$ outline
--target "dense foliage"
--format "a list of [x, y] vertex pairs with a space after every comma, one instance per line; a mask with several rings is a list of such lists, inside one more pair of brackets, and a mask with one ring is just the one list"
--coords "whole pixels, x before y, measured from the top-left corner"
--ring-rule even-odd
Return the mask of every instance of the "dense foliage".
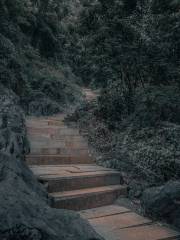
[[[140, 0], [136, 0], [132, 1], [128, 0], [114, 0], [110, 2], [103, 0], [95, 0], [93, 1], [83, 1], [84, 7], [79, 17], [78, 27], [79, 37], [77, 57], [79, 61], [75, 70], [82, 78], [84, 82], [92, 85], [103, 87], [102, 96], [100, 100], [100, 111], [103, 117], [110, 125], [114, 125], [120, 121], [135, 113], [138, 108], [142, 107], [137, 105], [142, 101], [146, 101], [147, 107], [145, 111], [148, 115], [143, 118], [148, 120], [143, 124], [155, 123], [155, 120], [167, 120], [167, 114], [163, 114], [163, 109], [167, 104], [172, 107], [170, 111], [176, 112], [175, 99], [173, 101], [173, 96], [177, 96], [179, 91], [180, 79], [179, 73], [180, 41], [180, 14], [179, 10], [180, 6], [180, 1]], [[151, 115], [153, 119], [149, 119], [148, 111], [154, 111]], [[157, 114], [159, 107], [154, 104], [163, 105]], [[155, 97], [160, 95], [160, 103]], [[156, 107], [156, 111], [151, 109]]]
[[49, 114], [61, 111], [67, 103], [72, 103], [77, 101], [80, 95], [79, 89], [76, 85], [76, 78], [66, 63], [64, 46], [68, 40], [66, 37], [66, 23], [65, 19], [72, 16], [71, 11], [67, 7], [67, 1], [39, 1], [31, 0], [25, 1], [15, 0], [2, 0], [0, 3], [0, 77], [1, 75], [0, 83], [4, 86], [14, 91], [15, 94], [20, 97], [20, 102], [27, 114]]
[[84, 83], [94, 86], [99, 86], [102, 90], [97, 104], [93, 106], [86, 105], [78, 110], [74, 116], [79, 121], [80, 127], [87, 128], [89, 139], [98, 153], [99, 162], [107, 166], [117, 168], [133, 176], [132, 179], [140, 179], [138, 186], [143, 185], [142, 189], [150, 185], [162, 184], [171, 179], [179, 179], [180, 175], [179, 168], [179, 143], [180, 139], [179, 130], [180, 124], [179, 113], [180, 93], [179, 70], [180, 64], [179, 60], [180, 54], [180, 1], [176, 0], [163, 1], [159, 0], [116, 0], [110, 1], [100, 0], [83, 1], [84, 6], [79, 17], [78, 28], [79, 39], [77, 51], [78, 64], [75, 69], [83, 79]]
[[[108, 2], [110, 1], [98, 0], [100, 1], [85, 1], [85, 6], [80, 16], [79, 23], [79, 31], [81, 38], [81, 61], [80, 72], [85, 81], [93, 82], [97, 85], [104, 86], [111, 85], [112, 82], [119, 81], [124, 91], [131, 93], [136, 87], [140, 87], [146, 84], [168, 84], [177, 83], [179, 77], [179, 73], [178, 69], [179, 63], [178, 59], [179, 55], [179, 14], [178, 1], [169, 1], [165, 4], [158, 0], [150, 1], [146, 0], [138, 1], [124, 1], [120, 0]], [[162, 9], [158, 12], [158, 7]]]

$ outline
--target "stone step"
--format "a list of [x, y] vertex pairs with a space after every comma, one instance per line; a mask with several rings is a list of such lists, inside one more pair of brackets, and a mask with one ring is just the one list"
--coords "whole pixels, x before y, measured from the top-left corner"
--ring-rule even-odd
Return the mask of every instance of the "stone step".
[[61, 192], [51, 193], [51, 196], [55, 197], [54, 198], [54, 200], [53, 207], [57, 208], [61, 208], [73, 210], [80, 210], [93, 208], [98, 207], [105, 205], [111, 204], [121, 195], [125, 196], [127, 193], [127, 187], [122, 185], [113, 185], [111, 186], [107, 186], [92, 188], [77, 190]]
[[164, 227], [160, 225], [155, 223], [155, 224], [148, 225], [144, 226], [140, 226], [134, 227], [130, 229], [126, 228], [117, 230], [112, 232], [110, 232], [104, 235], [106, 240], [120, 240], [118, 239], [125, 240], [178, 240], [180, 239], [180, 235], [178, 232], [166, 227]]
[[[44, 129], [49, 128], [51, 127], [47, 125], [47, 122], [32, 122], [28, 121], [28, 123], [26, 120], [26, 126], [28, 129], [35, 128], [41, 128], [39, 129], [46, 128]], [[67, 127], [65, 125], [63, 126], [52, 126], [54, 127], [50, 126], [52, 127], [50, 128], [57, 129], [61, 127]]]
[[64, 134], [58, 135], [52, 135], [54, 134], [50, 135], [50, 138], [53, 140], [59, 140], [63, 141], [62, 140], [74, 142], [82, 142], [87, 141], [80, 135], [62, 135]]
[[39, 136], [45, 134], [50, 134], [48, 135], [56, 137], [61, 136], [79, 136], [79, 131], [77, 129], [63, 128], [65, 127], [61, 128], [40, 128], [28, 127], [27, 130], [29, 136], [33, 135], [37, 135]]
[[35, 149], [39, 148], [46, 149], [52, 148], [53, 149], [63, 148], [80, 149], [87, 149], [88, 147], [88, 145], [86, 141], [79, 142], [63, 141], [51, 141], [47, 139], [41, 141], [40, 142], [36, 140], [34, 140], [34, 141], [30, 143], [31, 149]]
[[122, 206], [115, 205], [113, 204], [114, 205], [109, 205], [101, 207], [91, 209], [83, 210], [79, 212], [82, 217], [88, 220], [91, 219], [95, 219], [97, 218], [110, 216], [124, 213], [131, 212], [131, 210], [126, 208]]
[[83, 91], [85, 95], [87, 101], [90, 102], [96, 101], [99, 95], [99, 91], [93, 91], [92, 93], [92, 90], [85, 88], [84, 87]]
[[35, 155], [40, 154], [45, 155], [43, 154], [54, 155], [61, 155], [65, 156], [67, 155], [76, 156], [89, 155], [89, 153], [88, 148], [75, 148], [77, 149], [73, 148], [32, 148], [31, 146], [31, 155]]
[[99, 166], [95, 164], [71, 164], [67, 165], [31, 165], [30, 167], [32, 171], [33, 171], [35, 175], [56, 175], [60, 174], [63, 175], [64, 171], [70, 174], [73, 173], [80, 173], [102, 171], [107, 171], [105, 172], [114, 171], [110, 168], [106, 168], [101, 166]]
[[65, 126], [64, 119], [55, 120], [47, 119], [26, 119], [26, 125], [29, 126], [35, 126], [35, 127], [40, 125], [45, 126], [54, 127], [58, 127]]
[[50, 126], [60, 126], [64, 125], [64, 121], [63, 123], [64, 118], [63, 120], [48, 120], [47, 124]]
[[152, 222], [153, 221], [149, 219], [139, 215], [134, 212], [126, 212], [124, 213], [120, 213], [112, 215], [102, 216], [103, 217], [92, 218], [88, 220], [92, 226], [96, 229], [96, 231], [103, 233], [114, 233], [115, 231], [120, 229], [133, 227], [140, 226], [147, 224], [151, 224]]
[[55, 134], [59, 132], [59, 128], [51, 128], [47, 127], [37, 128], [31, 127], [27, 127], [27, 132], [29, 136], [34, 135], [41, 135], [46, 134], [50, 135], [51, 134]]
[[53, 116], [49, 117], [48, 116], [48, 120], [55, 121], [64, 120], [64, 118], [68, 115], [66, 114], [60, 113], [62, 114], [57, 114]]
[[49, 175], [42, 175], [38, 176], [38, 179], [42, 182], [47, 182], [48, 184], [48, 192], [53, 193], [53, 192], [68, 191], [81, 189], [97, 187], [112, 185], [116, 185], [122, 183], [122, 181], [121, 176], [119, 172], [111, 171], [106, 171], [86, 172], [76, 172], [78, 173], [68, 172], [64, 171], [63, 173], [62, 170], [59, 174], [59, 177], [55, 172], [54, 176], [51, 172]]
[[68, 114], [61, 113], [60, 114], [56, 114], [52, 116], [39, 116], [41, 117], [33, 116], [26, 116], [26, 120], [29, 121], [42, 121], [57, 120], [63, 120], [67, 115]]
[[43, 142], [51, 142], [49, 141], [56, 142], [67, 142], [71, 144], [80, 143], [85, 143], [87, 142], [82, 136], [78, 135], [73, 135], [69, 136], [63, 135], [57, 136], [49, 134], [44, 134], [46, 133], [39, 135], [38, 134], [36, 135], [37, 134], [28, 135], [28, 140], [29, 138], [30, 142], [37, 142], [37, 141], [41, 142], [45, 141]]
[[85, 210], [79, 212], [82, 217], [88, 220], [91, 225], [104, 239], [109, 240], [162, 240], [179, 239], [180, 235], [177, 231], [173, 230], [168, 227], [163, 226], [157, 223], [153, 223], [151, 220], [133, 212], [129, 209], [122, 206], [114, 205], [109, 205], [107, 206]]
[[[76, 141], [72, 142], [71, 140], [67, 141], [69, 140], [50, 141], [49, 139], [44, 139], [40, 140], [34, 139], [34, 140], [30, 142], [31, 149], [34, 148], [65, 148], [77, 149], [78, 148], [82, 149], [84, 148], [88, 148], [88, 143], [85, 141], [80, 141], [74, 142]], [[30, 140], [32, 140], [31, 138]]]
[[71, 156], [53, 155], [27, 155], [26, 157], [26, 161], [28, 165], [49, 165], [72, 164], [89, 164], [94, 162], [94, 161], [91, 157], [87, 155], [83, 156]]

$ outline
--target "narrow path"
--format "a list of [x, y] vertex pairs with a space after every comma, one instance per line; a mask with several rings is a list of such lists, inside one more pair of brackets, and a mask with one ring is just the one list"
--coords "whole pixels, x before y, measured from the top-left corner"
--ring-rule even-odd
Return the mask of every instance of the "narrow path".
[[[49, 193], [54, 199], [52, 207], [70, 209], [78, 211], [84, 218], [88, 220], [95, 230], [107, 240], [157, 240], [180, 239], [180, 234], [172, 229], [165, 227], [139, 215], [126, 208], [113, 204], [118, 197], [126, 195], [127, 191], [127, 187], [121, 184], [120, 172], [96, 165], [88, 150], [88, 142], [82, 137], [77, 129], [66, 126], [64, 122], [65, 115], [61, 114], [53, 117], [41, 118], [30, 117], [26, 120], [29, 139], [31, 143], [31, 153], [25, 158], [28, 164], [41, 183], [43, 183]], [[87, 99], [91, 102], [97, 95], [88, 89], [84, 89]]]

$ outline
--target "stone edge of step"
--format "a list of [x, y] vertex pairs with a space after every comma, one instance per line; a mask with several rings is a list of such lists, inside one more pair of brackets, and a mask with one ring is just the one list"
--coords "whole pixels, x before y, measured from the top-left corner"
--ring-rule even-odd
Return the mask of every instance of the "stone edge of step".
[[[49, 195], [54, 198], [55, 203], [57, 201], [68, 199], [76, 198], [81, 196], [85, 197], [84, 196], [88, 197], [90, 195], [94, 195], [99, 194], [112, 192], [120, 190], [125, 193], [121, 194], [124, 195], [128, 194], [127, 193], [127, 185], [107, 185], [109, 186], [101, 187], [91, 188], [87, 188], [83, 189], [70, 191], [58, 192], [50, 193]], [[64, 195], [62, 194], [66, 192], [73, 193], [69, 195]], [[95, 189], [99, 191], [94, 191]], [[91, 190], [90, 192], [87, 190]]]

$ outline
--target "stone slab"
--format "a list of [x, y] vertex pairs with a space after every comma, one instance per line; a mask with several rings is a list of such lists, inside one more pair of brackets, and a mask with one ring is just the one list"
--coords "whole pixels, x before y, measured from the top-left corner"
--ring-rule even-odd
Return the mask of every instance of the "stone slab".
[[150, 224], [150, 225], [134, 227], [130, 228], [118, 229], [112, 231], [107, 229], [105, 230], [102, 229], [100, 230], [96, 228], [95, 228], [98, 233], [107, 240], [176, 240], [180, 239], [180, 235], [178, 232], [166, 227], [162, 226], [159, 225], [155, 223], [156, 224]]
[[153, 221], [149, 220], [151, 219], [145, 218], [133, 212], [128, 212], [130, 213], [126, 213], [120, 214], [107, 216], [99, 218], [91, 219], [89, 220], [90, 224], [99, 232], [100, 231], [107, 233], [105, 232], [113, 232], [118, 230], [119, 229], [135, 226], [137, 226], [151, 223]]
[[108, 216], [120, 214], [128, 212], [131, 212], [131, 210], [124, 207], [123, 207], [116, 205], [107, 205], [109, 206], [105, 206], [97, 208], [85, 210], [80, 212], [80, 214], [83, 218], [88, 219], [92, 219]]

